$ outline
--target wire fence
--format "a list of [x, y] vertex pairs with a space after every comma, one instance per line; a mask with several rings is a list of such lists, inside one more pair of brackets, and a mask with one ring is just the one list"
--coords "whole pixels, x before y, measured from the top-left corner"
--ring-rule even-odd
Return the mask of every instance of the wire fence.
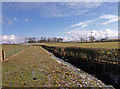
[[22, 46], [20, 47], [15, 48], [8, 50], [2, 50], [2, 60], [6, 60], [5, 59], [10, 57], [14, 55], [15, 54], [16, 54], [29, 47], [31, 46]]

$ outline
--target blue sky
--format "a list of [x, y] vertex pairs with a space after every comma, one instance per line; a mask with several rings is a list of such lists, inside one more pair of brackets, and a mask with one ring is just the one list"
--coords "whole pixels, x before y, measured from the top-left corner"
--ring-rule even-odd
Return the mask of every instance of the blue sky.
[[33, 37], [33, 36], [38, 38], [42, 36], [51, 37], [61, 37], [65, 39], [66, 40], [75, 40], [80, 38], [81, 37], [86, 37], [90, 35], [91, 34], [95, 36], [97, 37], [95, 38], [105, 37], [105, 31], [107, 35], [108, 33], [109, 38], [113, 38], [117, 35], [118, 25], [118, 3], [116, 2], [71, 2], [73, 3], [69, 2], [37, 2], [35, 3], [31, 2], [3, 2], [2, 5], [2, 35], [9, 35], [7, 36], [13, 35], [19, 37]]

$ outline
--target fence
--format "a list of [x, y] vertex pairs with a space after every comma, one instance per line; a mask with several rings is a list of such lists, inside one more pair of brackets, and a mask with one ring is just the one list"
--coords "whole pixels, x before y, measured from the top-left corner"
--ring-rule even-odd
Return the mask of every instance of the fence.
[[9, 50], [2, 50], [2, 60], [4, 60], [14, 55], [15, 54], [16, 54], [29, 47], [31, 46], [24, 46], [22, 47], [16, 48]]

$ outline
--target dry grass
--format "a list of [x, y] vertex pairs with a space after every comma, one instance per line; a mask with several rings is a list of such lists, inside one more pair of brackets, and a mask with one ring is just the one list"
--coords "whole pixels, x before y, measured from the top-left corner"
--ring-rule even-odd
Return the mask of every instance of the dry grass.
[[5, 57], [8, 58], [14, 55], [15, 54], [16, 54], [29, 47], [30, 46], [22, 45], [18, 45], [14, 44], [16, 45], [10, 44], [5, 44], [3, 45], [2, 46], [2, 50], [6, 51], [5, 52]]
[[7, 45], [9, 44], [4, 44], [3, 46], [2, 44], [2, 49], [6, 51], [15, 50], [13, 49], [18, 49], [23, 48], [28, 46], [24, 45], [15, 45], [11, 44]]
[[79, 86], [83, 87], [87, 86], [88, 87], [92, 86], [97, 87], [104, 86], [104, 84], [97, 80], [95, 80], [89, 77], [90, 76], [82, 75], [85, 72], [81, 71], [80, 70], [81, 75], [79, 74], [74, 72], [74, 71], [72, 68], [65, 65], [61, 63], [58, 63], [55, 58], [54, 60], [42, 47], [36, 46], [38, 47], [33, 46], [29, 48], [22, 53], [11, 58], [7, 61], [3, 61], [2, 68], [3, 66], [3, 78], [2, 83], [3, 81], [3, 87], [66, 87], [64, 86], [75, 87]]
[[104, 48], [111, 49], [118, 48], [118, 42], [98, 42], [96, 43], [44, 43], [44, 45], [51, 46], [64, 47], [78, 47], [91, 48]]

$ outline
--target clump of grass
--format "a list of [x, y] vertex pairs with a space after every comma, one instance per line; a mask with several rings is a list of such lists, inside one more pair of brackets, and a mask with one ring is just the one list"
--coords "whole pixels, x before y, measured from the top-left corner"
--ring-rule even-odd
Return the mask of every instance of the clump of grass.
[[29, 45], [20, 45], [14, 44], [16, 45], [8, 44], [10, 45], [6, 44], [5, 44], [3, 45], [2, 46], [2, 50], [6, 51], [5, 52], [5, 57], [8, 58], [14, 55], [15, 54], [16, 54], [25, 49], [29, 47]]
[[[89, 73], [95, 74], [97, 76], [101, 79], [104, 80], [104, 78], [108, 78], [105, 80], [112, 81], [109, 83], [114, 83], [112, 84], [116, 85], [116, 79], [115, 81], [112, 77], [111, 79], [111, 75], [114, 76], [118, 76], [120, 75], [119, 68], [120, 70], [120, 54], [118, 54], [120, 49], [107, 49], [93, 48], [89, 48], [73, 47], [57, 47], [42, 45], [42, 47], [53, 53], [54, 53], [55, 56], [59, 57], [68, 62], [69, 62], [74, 65], [80, 68], [81, 68]], [[119, 82], [120, 78], [120, 77], [118, 77], [117, 81]], [[118, 83], [117, 83], [118, 87], [120, 84]]]
[[[63, 64], [59, 63], [48, 54], [47, 53], [43, 48], [38, 46], [36, 47], [35, 48], [34, 46], [29, 48], [22, 53], [11, 58], [7, 61], [3, 61], [2, 67], [3, 69], [3, 75], [2, 77], [3, 87], [60, 87], [74, 87], [85, 86], [85, 85], [89, 87], [91, 86], [89, 84], [94, 85], [92, 84], [95, 83], [94, 87], [95, 86], [99, 87], [99, 82], [95, 82], [99, 80], [94, 81], [90, 76], [85, 76], [88, 75], [84, 73], [84, 76], [80, 75], [83, 73], [83, 71], [79, 72], [82, 73], [80, 74], [75, 73], [73, 69]], [[82, 81], [83, 80], [87, 82], [90, 81], [92, 81], [88, 84], [86, 85], [84, 81], [83, 83]], [[88, 81], [87, 77], [91, 78]], [[104, 82], [103, 84], [102, 82], [103, 86], [105, 86]], [[81, 79], [79, 78], [82, 78], [82, 80]]]

